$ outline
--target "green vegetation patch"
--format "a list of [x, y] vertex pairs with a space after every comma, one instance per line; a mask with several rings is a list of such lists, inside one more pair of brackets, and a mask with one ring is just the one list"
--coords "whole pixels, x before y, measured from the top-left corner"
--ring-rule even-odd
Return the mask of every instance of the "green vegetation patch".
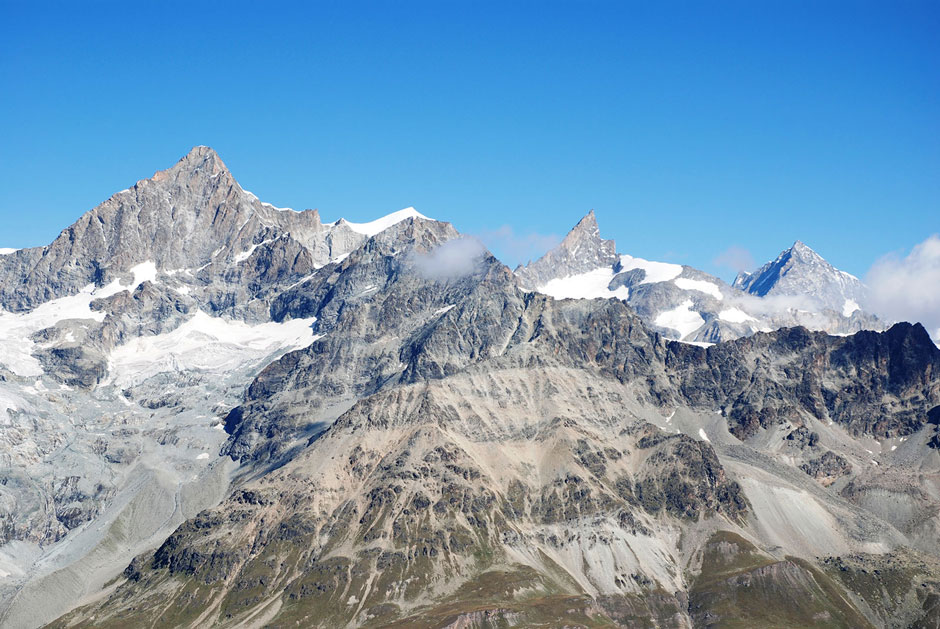
[[689, 609], [696, 626], [738, 628], [762, 627], [771, 628], [811, 627], [857, 629], [871, 626], [865, 617], [852, 606], [842, 588], [820, 570], [804, 560], [792, 557], [777, 561], [765, 555], [741, 537], [731, 532], [721, 531], [714, 535], [705, 546], [701, 573], [695, 581], [690, 591]]

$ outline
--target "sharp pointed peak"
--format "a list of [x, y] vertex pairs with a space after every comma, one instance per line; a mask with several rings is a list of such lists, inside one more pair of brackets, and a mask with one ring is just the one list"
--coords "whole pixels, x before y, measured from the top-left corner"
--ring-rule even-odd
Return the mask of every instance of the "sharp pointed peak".
[[190, 150], [184, 158], [192, 156], [197, 156], [199, 157], [212, 155], [218, 157], [217, 152], [212, 148], [208, 146], [204, 145], [194, 145]]
[[783, 253], [785, 254], [796, 255], [797, 257], [807, 259], [823, 259], [817, 252], [800, 240], [796, 240], [792, 246]]
[[580, 234], [586, 233], [599, 238], [600, 234], [599, 228], [593, 208], [586, 215], [581, 218], [575, 226], [571, 229], [566, 238], [573, 238]]
[[210, 147], [198, 144], [191, 149], [171, 168], [155, 173], [154, 177], [157, 181], [184, 173], [191, 174], [201, 171], [210, 176], [214, 176], [223, 173], [230, 174], [228, 169], [215, 150]]
[[592, 208], [589, 212], [580, 219], [576, 226], [586, 225], [590, 225], [597, 226], [597, 222], [595, 213]]
[[553, 279], [570, 276], [608, 266], [613, 266], [619, 258], [616, 253], [614, 240], [606, 240], [601, 237], [594, 211], [590, 210], [569, 232], [560, 243], [537, 260], [528, 264], [517, 271], [524, 284], [533, 287], [538, 287]]
[[190, 151], [179, 160], [178, 165], [191, 164], [197, 166], [209, 162], [217, 165], [224, 169], [225, 166], [217, 152], [210, 147], [202, 145], [198, 145], [193, 147]]

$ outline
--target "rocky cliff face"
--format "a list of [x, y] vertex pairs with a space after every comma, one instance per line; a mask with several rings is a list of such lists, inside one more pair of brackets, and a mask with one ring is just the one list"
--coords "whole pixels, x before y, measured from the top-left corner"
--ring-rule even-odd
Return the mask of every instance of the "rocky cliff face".
[[[753, 298], [693, 269], [618, 256], [589, 214], [553, 256], [515, 273], [448, 225], [405, 211], [369, 224], [321, 224], [316, 214], [275, 210], [242, 191], [210, 150], [198, 147], [176, 167], [138, 185], [131, 200], [114, 197], [77, 223], [74, 240], [11, 255], [1, 286], [6, 312], [0, 312], [0, 408], [5, 414], [0, 491], [0, 624], [7, 626], [171, 626], [426, 626], [724, 626], [740, 621], [756, 626], [928, 626], [936, 621], [939, 450], [940, 352], [918, 324], [839, 337], [796, 327], [760, 331], [731, 310]], [[531, 289], [535, 280], [566, 290], [559, 268], [625, 299], [560, 299]], [[706, 322], [694, 333], [741, 337], [706, 348], [670, 340], [689, 325], [690, 312]], [[208, 242], [146, 247], [134, 239], [184, 233]], [[67, 263], [66, 246], [98, 263]]]
[[900, 323], [883, 333], [864, 332], [848, 337], [833, 337], [799, 328], [787, 329], [770, 334], [761, 334], [705, 349], [676, 344], [671, 344], [666, 363], [677, 370], [676, 382], [685, 399], [690, 403], [708, 408], [720, 408], [729, 421], [729, 430], [738, 437], [746, 438], [762, 427], [778, 424], [802, 425], [804, 417], [810, 416], [819, 421], [839, 423], [853, 434], [887, 439], [908, 436], [924, 428], [929, 412], [940, 403], [940, 390], [936, 376], [940, 371], [940, 353], [921, 324]]

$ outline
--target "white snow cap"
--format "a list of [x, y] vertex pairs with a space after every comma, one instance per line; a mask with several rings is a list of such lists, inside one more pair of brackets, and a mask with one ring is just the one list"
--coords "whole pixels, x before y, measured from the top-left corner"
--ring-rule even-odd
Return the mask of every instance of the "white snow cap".
[[412, 207], [408, 207], [367, 223], [354, 223], [341, 219], [348, 227], [354, 231], [371, 237], [400, 222], [410, 218], [414, 218], [429, 219]]

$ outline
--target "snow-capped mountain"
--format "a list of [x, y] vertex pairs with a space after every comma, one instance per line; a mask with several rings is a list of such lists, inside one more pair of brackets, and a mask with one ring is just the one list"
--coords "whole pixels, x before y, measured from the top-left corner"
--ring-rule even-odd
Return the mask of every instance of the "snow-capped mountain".
[[[580, 221], [557, 247], [538, 260], [515, 271], [523, 286], [558, 298], [618, 298], [626, 300], [650, 326], [669, 338], [689, 342], [718, 342], [787, 326], [799, 325], [836, 334], [850, 333], [863, 329], [884, 329], [883, 323], [861, 310], [858, 304], [864, 300], [864, 286], [855, 278], [834, 268], [800, 242], [753, 275], [750, 282], [740, 276], [733, 287], [713, 276], [688, 266], [645, 260], [615, 253], [614, 241], [602, 239], [593, 211]], [[804, 298], [807, 293], [820, 298]]]
[[13, 312], [29, 310], [49, 300], [76, 294], [89, 286], [100, 288], [118, 279], [127, 280], [134, 266], [149, 264], [160, 276], [161, 283], [184, 290], [204, 306], [217, 310], [227, 301], [237, 308], [251, 307], [252, 299], [233, 299], [229, 292], [249, 288], [260, 294], [273, 279], [295, 281], [331, 262], [337, 262], [371, 236], [398, 221], [421, 216], [411, 207], [371, 223], [358, 224], [342, 220], [323, 224], [316, 210], [295, 211], [273, 207], [241, 188], [217, 154], [209, 147], [196, 147], [171, 168], [118, 193], [84, 215], [48, 246], [16, 250], [0, 257], [0, 307]]
[[[0, 258], [0, 462], [6, 481], [0, 484], [0, 611], [13, 598], [30, 610], [31, 592], [44, 592], [50, 579], [60, 590], [37, 617], [49, 620], [102, 581], [115, 557], [121, 562], [222, 496], [231, 466], [217, 455], [227, 436], [220, 415], [238, 403], [250, 383], [272, 360], [315, 341], [317, 317], [292, 317], [274, 304], [289, 303], [316, 273], [354, 263], [348, 257], [381, 232], [426, 218], [410, 207], [368, 223], [321, 222], [317, 212], [274, 208], [241, 188], [214, 150], [197, 146], [173, 167], [116, 194], [84, 215], [46, 247], [4, 251]], [[436, 223], [442, 241], [457, 235], [449, 225]], [[7, 614], [0, 625], [17, 626]], [[110, 527], [123, 527], [117, 539]]]
[[867, 301], [867, 290], [863, 283], [853, 275], [837, 269], [801, 241], [796, 241], [790, 248], [784, 251], [774, 260], [767, 263], [752, 273], [740, 273], [734, 281], [733, 286], [750, 294], [762, 297], [775, 296], [807, 298], [817, 311], [826, 309], [842, 313], [846, 317], [861, 309]]
[[0, 627], [319, 627], [660, 626], [936, 626], [940, 619], [937, 480], [940, 470], [940, 352], [921, 325], [900, 323], [885, 331], [839, 336], [784, 326], [811, 316], [821, 326], [863, 326], [863, 314], [793, 308], [792, 295], [751, 295], [690, 267], [619, 255], [589, 213], [553, 252], [514, 273], [470, 238], [409, 208], [367, 223], [322, 223], [317, 212], [274, 209], [241, 188], [212, 150], [199, 146], [176, 165], [96, 206], [48, 246], [0, 254]]

